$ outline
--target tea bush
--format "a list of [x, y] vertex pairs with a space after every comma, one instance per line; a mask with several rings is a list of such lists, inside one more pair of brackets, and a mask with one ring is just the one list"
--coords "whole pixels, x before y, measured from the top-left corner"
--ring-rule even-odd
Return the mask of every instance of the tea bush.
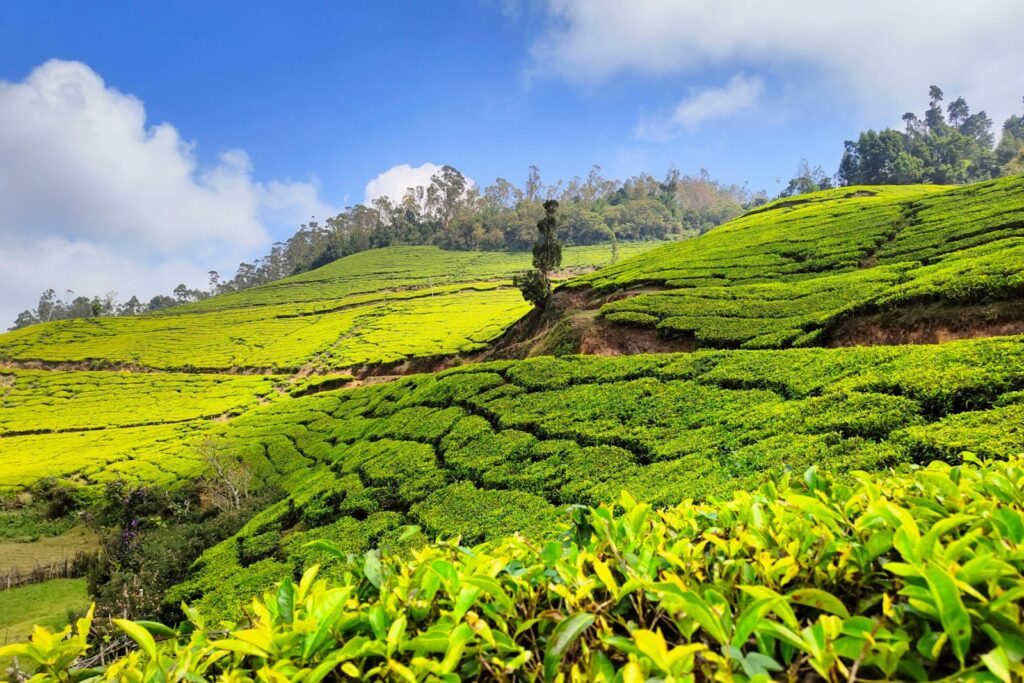
[[[322, 370], [335, 370], [368, 363], [389, 363], [417, 357], [449, 355], [483, 348], [530, 308], [511, 284], [512, 274], [530, 267], [531, 254], [499, 252], [447, 252], [434, 247], [392, 247], [358, 253], [305, 273], [265, 285], [138, 317], [77, 319], [35, 325], [0, 336], [0, 357], [21, 361], [65, 362], [141, 366], [153, 369], [215, 372], [235, 368], [292, 372], [310, 363]], [[589, 269], [610, 261], [611, 251], [608, 245], [566, 248], [565, 268]], [[659, 243], [638, 243], [621, 246], [622, 254], [640, 254]]]
[[901, 474], [857, 474], [846, 484], [811, 469], [798, 479], [788, 474], [721, 502], [685, 503], [659, 512], [623, 493], [617, 505], [575, 510], [553, 541], [535, 542], [519, 535], [468, 549], [453, 541], [417, 549], [408, 560], [395, 554], [348, 556], [329, 541], [312, 546], [343, 561], [340, 577], [332, 583], [318, 578], [318, 566], [307, 569], [297, 584], [287, 577], [247, 606], [245, 619], [226, 631], [193, 607], [183, 606], [189, 620], [177, 630], [156, 623], [116, 621], [139, 648], [101, 669], [74, 669], [75, 661], [90, 652], [90, 617], [56, 635], [38, 628], [30, 643], [2, 647], [0, 656], [16, 656], [38, 672], [33, 680], [349, 680], [580, 680], [607, 681], [928, 680], [1014, 681], [1024, 676], [1024, 458], [982, 463], [971, 456], [960, 467], [937, 463]]
[[469, 365], [434, 375], [411, 376], [387, 384], [321, 393], [268, 406], [216, 427], [209, 435], [231, 452], [248, 454], [266, 479], [287, 491], [291, 502], [267, 509], [237, 534], [243, 539], [269, 532], [279, 545], [246, 568], [234, 540], [210, 551], [169, 599], [194, 598], [197, 606], [224, 617], [233, 617], [244, 597], [234, 586], [258, 590], [271, 574], [267, 561], [283, 572], [300, 572], [306, 555], [296, 553], [292, 537], [314, 538], [320, 530], [343, 524], [339, 545], [347, 552], [364, 553], [380, 540], [377, 530], [355, 531], [373, 514], [388, 512], [395, 526], [417, 525], [428, 538], [461, 534], [472, 542], [528, 528], [543, 536], [566, 505], [610, 502], [625, 489], [639, 501], [668, 506], [684, 498], [704, 499], [759, 487], [767, 477], [816, 465], [843, 476], [856, 469], [872, 471], [941, 459], [955, 464], [964, 450], [999, 458], [1024, 452], [1019, 395], [1024, 387], [1024, 340], [1015, 337], [957, 342], [933, 346], [703, 352], [607, 358], [577, 356]]
[[[960, 187], [906, 186], [830, 190], [762, 206], [697, 238], [670, 245], [571, 281], [566, 286], [610, 291], [648, 286], [644, 292], [603, 305], [600, 313], [612, 323], [657, 329], [663, 336], [693, 338], [698, 346], [724, 348], [778, 348], [823, 345], [833, 331], [853, 317], [938, 302], [951, 306], [1017, 300], [1024, 291], [1024, 279], [1019, 266], [1024, 256], [1024, 176]], [[650, 292], [652, 283], [663, 289]]]

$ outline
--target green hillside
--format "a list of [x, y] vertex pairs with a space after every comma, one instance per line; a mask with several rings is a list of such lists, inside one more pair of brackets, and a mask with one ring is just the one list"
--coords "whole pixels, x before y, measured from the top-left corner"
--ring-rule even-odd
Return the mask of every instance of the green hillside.
[[[714, 504], [685, 503], [659, 511], [624, 494], [616, 505], [576, 509], [555, 540], [537, 544], [518, 536], [470, 548], [442, 542], [422, 547], [411, 558], [391, 552], [348, 556], [332, 542], [317, 542], [329, 557], [340, 559], [340, 578], [324, 580], [317, 564], [253, 599], [245, 626], [228, 633], [192, 608], [178, 629], [148, 622], [116, 624], [140, 647], [109, 666], [106, 680], [202, 680], [202, 676], [252, 680], [372, 680], [662, 681], [877, 680], [1014, 682], [1024, 672], [1019, 641], [1024, 513], [1021, 509], [1024, 460], [1016, 456], [1005, 461], [941, 463], [903, 473], [863, 473], [849, 484], [810, 468], [800, 478], [788, 474]], [[70, 673], [68, 663], [99, 643], [91, 614], [55, 637], [46, 631], [0, 652], [22, 657], [59, 681]]]
[[[519, 292], [510, 286], [510, 275], [529, 266], [529, 254], [496, 252], [446, 252], [433, 247], [397, 247], [359, 253], [321, 268], [271, 284], [150, 315], [62, 321], [40, 324], [0, 336], [0, 495], [32, 485], [42, 478], [57, 477], [90, 487], [117, 479], [167, 486], [202, 473], [205, 465], [193, 446], [213, 421], [237, 416], [259, 404], [287, 397], [317, 382], [308, 373], [328, 373], [324, 379], [340, 383], [349, 377], [338, 369], [479, 350], [528, 310]], [[566, 249], [565, 272], [602, 265], [612, 258], [609, 245]], [[631, 243], [619, 247], [624, 257], [653, 248], [659, 243]], [[236, 374], [249, 371], [268, 371], [266, 375]]]
[[568, 286], [594, 289], [601, 293], [635, 289], [634, 295], [601, 306], [601, 315], [612, 323], [656, 330], [665, 337], [693, 339], [698, 346], [720, 348], [777, 348], [820, 345], [835, 341], [835, 332], [846, 322], [869, 315], [932, 305], [955, 307], [1006, 302], [1016, 305], [1011, 316], [1022, 317], [1018, 301], [1024, 289], [1024, 177], [1019, 176], [963, 187], [933, 186], [849, 187], [775, 201], [700, 236], [576, 279]]
[[189, 438], [205, 429], [210, 421], [238, 414], [281, 396], [275, 388], [285, 379], [279, 376], [164, 373], [129, 373], [74, 371], [0, 370], [0, 493], [28, 486], [48, 476], [95, 484], [120, 478], [169, 486], [183, 477], [200, 475], [205, 467], [196, 453], [186, 445]]
[[[322, 268], [262, 286], [149, 315], [72, 320], [47, 323], [0, 335], [0, 361], [96, 364], [100, 367], [129, 366], [163, 370], [249, 370], [294, 372], [307, 365], [320, 370], [337, 370], [365, 364], [386, 363], [419, 357], [441, 356], [481, 349], [529, 309], [517, 290], [510, 286], [513, 273], [530, 268], [530, 254], [497, 252], [446, 252], [434, 247], [395, 247], [354, 254]], [[565, 269], [583, 269], [608, 263], [612, 254], [609, 245], [566, 249]], [[658, 243], [633, 243], [621, 247], [623, 257], [652, 248]]]
[[929, 346], [671, 354], [617, 358], [568, 357], [468, 365], [436, 375], [418, 375], [385, 385], [322, 393], [253, 411], [217, 430], [223, 443], [288, 492], [287, 498], [256, 516], [236, 537], [212, 549], [199, 561], [197, 577], [172, 595], [173, 602], [185, 598], [219, 614], [231, 614], [242, 601], [291, 569], [326, 559], [305, 546], [314, 539], [334, 540], [346, 552], [362, 551], [397, 537], [404, 525], [417, 524], [427, 538], [460, 536], [468, 544], [517, 532], [541, 538], [564, 516], [564, 506], [616, 500], [624, 489], [638, 500], [663, 505], [756, 487], [770, 474], [816, 466], [838, 472], [872, 470], [939, 459], [955, 462], [964, 449], [991, 458], [1024, 452], [1024, 337]]
[[[104, 519], [118, 566], [107, 571], [146, 591], [147, 609], [177, 618], [183, 600], [193, 623], [170, 648], [196, 648], [191, 663], [209, 658], [210, 671], [276, 666], [288, 680], [317, 680], [322, 675], [395, 679], [547, 678], [571, 659], [579, 679], [612, 668], [608, 681], [729, 669], [748, 681], [783, 675], [855, 680], [858, 666], [874, 678], [924, 679], [977, 672], [1020, 668], [1024, 630], [1016, 603], [1024, 592], [1024, 478], [1024, 336], [999, 333], [1023, 329], [1024, 177], [961, 187], [844, 188], [774, 202], [688, 242], [668, 244], [572, 278], [611, 259], [609, 246], [567, 250], [556, 314], [587, 318], [597, 331], [717, 348], [612, 357], [577, 355], [482, 362], [483, 353], [529, 310], [508, 277], [528, 264], [528, 255], [442, 251], [424, 246], [362, 252], [300, 276], [151, 315], [48, 323], [0, 336], [0, 537], [16, 539], [66, 531], [75, 513], [36, 523], [52, 477], [72, 488], [91, 519]], [[251, 506], [219, 507], [184, 483], [210, 475], [210, 451], [253, 476]], [[886, 345], [885, 315], [962, 322], [944, 344]], [[121, 625], [148, 655], [132, 655], [118, 667], [157, 666], [156, 648], [138, 629]], [[242, 619], [234, 640], [203, 640], [220, 619]], [[873, 346], [822, 348], [857, 342], [857, 324], [881, 328]], [[84, 647], [84, 637], [45, 642], [50, 649]], [[149, 487], [135, 499], [117, 496], [139, 484]], [[312, 582], [313, 566], [338, 589]], [[561, 325], [554, 314], [524, 321]]]

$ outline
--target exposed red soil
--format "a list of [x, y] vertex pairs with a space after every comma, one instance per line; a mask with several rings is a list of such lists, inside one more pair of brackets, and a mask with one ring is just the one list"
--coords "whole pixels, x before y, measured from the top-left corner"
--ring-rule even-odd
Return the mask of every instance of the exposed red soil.
[[1018, 300], [991, 304], [954, 307], [942, 306], [917, 307], [856, 318], [844, 323], [829, 335], [828, 346], [862, 346], [912, 344], [931, 344], [957, 340], [1019, 334], [1024, 333], [1024, 301]]
[[605, 356], [613, 356], [652, 353], [669, 353], [695, 350], [696, 344], [694, 339], [666, 339], [659, 337], [656, 330], [648, 328], [629, 327], [610, 323], [603, 320], [593, 320], [581, 333], [579, 339], [578, 353], [583, 354]]

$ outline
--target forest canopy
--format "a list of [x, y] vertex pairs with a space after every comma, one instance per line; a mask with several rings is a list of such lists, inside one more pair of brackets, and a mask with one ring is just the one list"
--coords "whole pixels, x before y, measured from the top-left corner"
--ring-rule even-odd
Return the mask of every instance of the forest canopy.
[[944, 92], [934, 84], [930, 87], [928, 108], [922, 116], [909, 112], [901, 116], [906, 126], [903, 132], [887, 128], [881, 131], [869, 130], [861, 133], [856, 141], [847, 140], [837, 175], [839, 183], [845, 185], [880, 184], [960, 184], [981, 181], [1003, 176], [1024, 173], [1024, 116], [1012, 115], [1003, 123], [1000, 140], [996, 146], [993, 130], [994, 123], [984, 110], [973, 113], [964, 97], [958, 97], [943, 107]]
[[706, 231], [767, 200], [765, 192], [753, 193], [745, 186], [724, 184], [713, 179], [705, 169], [693, 177], [671, 168], [661, 180], [643, 172], [624, 181], [605, 178], [595, 165], [586, 177], [544, 185], [538, 167], [531, 166], [522, 187], [502, 177], [480, 189], [453, 166], [443, 166], [427, 186], [409, 187], [400, 201], [383, 195], [367, 206], [360, 203], [321, 223], [310, 221], [286, 242], [274, 244], [269, 254], [251, 263], [242, 263], [233, 279], [211, 283], [211, 291], [218, 293], [235, 291], [317, 267], [352, 253], [389, 246], [410, 245], [433, 245], [452, 250], [529, 251], [535, 238], [535, 225], [544, 215], [543, 202], [552, 199], [559, 201], [559, 239], [567, 245], [586, 245], [616, 240], [663, 240], [695, 235]]

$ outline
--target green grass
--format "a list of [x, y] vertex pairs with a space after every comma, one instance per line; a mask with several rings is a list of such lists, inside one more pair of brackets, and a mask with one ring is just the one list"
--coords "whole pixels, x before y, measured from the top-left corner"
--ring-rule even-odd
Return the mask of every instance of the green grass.
[[1013, 300], [1024, 293], [1024, 176], [957, 188], [927, 186], [844, 188], [766, 204], [695, 239], [673, 244], [574, 280], [567, 286], [611, 291], [643, 285], [659, 289], [607, 304], [600, 311], [611, 322], [638, 327], [655, 327], [666, 337], [692, 337], [699, 346], [715, 348], [777, 348], [820, 345], [828, 341], [830, 332], [846, 321], [861, 316], [922, 304], [944, 303], [952, 306]]
[[688, 498], [703, 500], [760, 485], [770, 474], [816, 466], [840, 473], [885, 468], [942, 459], [955, 462], [965, 449], [993, 457], [1023, 452], [1024, 339], [1017, 337], [926, 346], [768, 351], [719, 351], [613, 358], [575, 357], [468, 365], [437, 375], [412, 376], [389, 384], [324, 393], [259, 409], [218, 428], [217, 438], [291, 495], [259, 514], [235, 538], [213, 548], [199, 562], [197, 576], [171, 596], [196, 600], [221, 613], [231, 613], [241, 599], [295, 568], [324, 558], [304, 545], [317, 538], [331, 539], [352, 553], [395, 540], [404, 524], [419, 525], [425, 538], [461, 536], [466, 544], [520, 531], [540, 536], [562, 516], [564, 506], [615, 500], [623, 489], [649, 503], [666, 506]]
[[99, 540], [95, 534], [83, 525], [70, 529], [59, 536], [45, 537], [29, 542], [12, 542], [0, 540], [0, 577], [4, 576], [11, 570], [22, 572], [30, 571], [34, 568], [49, 565], [66, 560], [73, 560], [77, 553], [95, 551], [99, 546]]
[[[54, 630], [61, 628], [68, 623], [68, 614], [81, 615], [88, 611], [89, 603], [85, 579], [56, 579], [50, 581], [29, 585], [0, 592], [0, 643], [8, 643], [26, 640], [32, 632], [33, 626], [37, 624]], [[0, 666], [5, 668], [7, 663], [0, 659]]]

